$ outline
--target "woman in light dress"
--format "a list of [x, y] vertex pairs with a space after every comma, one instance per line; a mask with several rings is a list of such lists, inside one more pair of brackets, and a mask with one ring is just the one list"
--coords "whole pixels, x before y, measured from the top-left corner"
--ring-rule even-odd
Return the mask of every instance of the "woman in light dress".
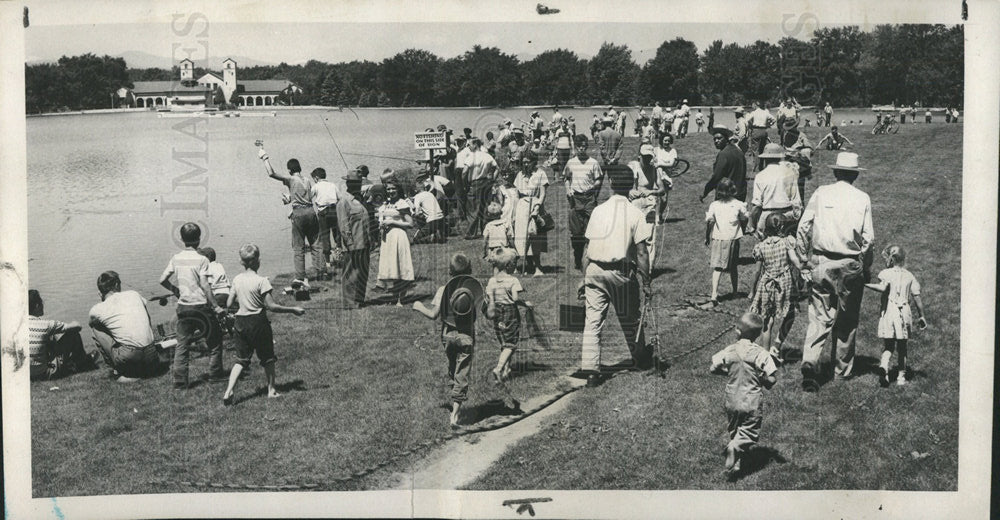
[[542, 210], [545, 199], [546, 189], [549, 184], [549, 180], [544, 170], [538, 166], [537, 154], [529, 153], [523, 157], [520, 171], [514, 181], [514, 185], [518, 192], [519, 197], [514, 210], [513, 226], [514, 247], [518, 255], [523, 259], [522, 274], [534, 268], [534, 276], [539, 276], [543, 274], [540, 260], [541, 254], [548, 251], [547, 233], [539, 232], [534, 217]]
[[396, 295], [396, 306], [402, 306], [402, 300], [407, 290], [414, 280], [414, 272], [408, 234], [407, 230], [413, 228], [412, 207], [403, 194], [401, 188], [393, 181], [385, 183], [386, 201], [376, 209], [381, 240], [377, 282], [376, 286]]

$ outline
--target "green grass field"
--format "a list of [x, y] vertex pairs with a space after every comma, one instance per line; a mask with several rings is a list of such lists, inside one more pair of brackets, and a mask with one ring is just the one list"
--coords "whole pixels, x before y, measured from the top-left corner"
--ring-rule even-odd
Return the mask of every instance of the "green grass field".
[[[875, 334], [879, 301], [866, 293], [858, 339], [857, 379], [825, 385], [818, 394], [802, 394], [796, 364], [780, 370], [778, 386], [766, 394], [760, 469], [733, 484], [721, 478], [726, 419], [721, 407], [725, 378], [706, 373], [710, 355], [727, 344], [730, 335], [675, 361], [662, 378], [624, 374], [595, 389], [579, 390], [567, 411], [549, 420], [539, 433], [520, 442], [470, 488], [475, 489], [694, 489], [871, 489], [954, 490], [957, 482], [959, 301], [962, 129], [960, 125], [905, 125], [898, 135], [871, 137], [862, 127], [845, 129], [867, 169], [855, 184], [872, 197], [877, 247], [896, 242], [908, 249], [908, 266], [921, 283], [931, 326], [910, 343], [911, 386], [879, 389], [871, 369], [882, 347]], [[167, 375], [128, 386], [108, 381], [103, 370], [31, 386], [33, 496], [54, 496], [194, 491], [188, 488], [153, 481], [196, 481], [257, 485], [316, 484], [334, 489], [378, 489], [392, 484], [391, 475], [419, 463], [419, 455], [404, 457], [365, 477], [336, 484], [335, 479], [374, 466], [403, 451], [449, 434], [445, 358], [438, 339], [439, 325], [406, 308], [380, 304], [349, 312], [337, 308], [338, 282], [326, 282], [331, 291], [314, 295], [306, 316], [274, 315], [279, 399], [265, 399], [262, 369], [256, 365], [237, 388], [237, 406], [222, 407], [223, 385], [199, 384], [185, 392], [172, 391]], [[691, 172], [678, 179], [670, 196], [671, 221], [661, 232], [662, 247], [654, 271], [655, 317], [663, 356], [672, 356], [704, 342], [730, 325], [728, 315], [671, 311], [682, 300], [707, 294], [710, 275], [702, 218], [706, 207], [697, 200], [716, 153], [707, 134], [693, 134], [677, 143], [680, 156], [692, 162]], [[555, 331], [559, 303], [574, 303], [578, 273], [572, 270], [562, 184], [549, 187], [549, 208], [557, 222], [544, 263], [549, 275], [521, 280], [549, 332], [550, 348], [525, 340], [517, 357], [533, 369], [518, 373], [509, 384], [512, 395], [521, 401], [557, 390], [579, 361], [579, 335]], [[499, 349], [486, 321], [480, 319], [470, 401], [461, 418], [467, 425], [511, 412], [501, 404], [505, 394], [488, 382], [485, 372], [495, 364]], [[415, 245], [413, 252], [418, 283], [411, 294], [426, 301], [447, 278], [447, 258], [457, 250], [479, 259], [482, 244], [453, 238], [447, 245]], [[806, 190], [832, 181], [833, 152], [819, 151], [814, 156], [816, 174]], [[614, 318], [604, 333], [610, 362], [628, 355]], [[800, 347], [806, 322], [804, 306], [786, 346]], [[756, 266], [743, 266], [740, 291], [747, 292]], [[721, 309], [739, 313], [748, 303], [743, 299], [723, 302]], [[483, 262], [474, 262], [476, 275], [485, 282], [491, 272]], [[192, 377], [207, 370], [207, 361], [193, 361]], [[637, 142], [628, 139], [626, 159], [635, 155]], [[808, 129], [814, 142], [824, 134]]]

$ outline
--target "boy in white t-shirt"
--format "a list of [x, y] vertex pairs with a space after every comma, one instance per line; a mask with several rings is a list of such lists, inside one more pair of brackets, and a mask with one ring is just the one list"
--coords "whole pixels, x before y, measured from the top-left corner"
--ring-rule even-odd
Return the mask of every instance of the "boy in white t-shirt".
[[276, 359], [273, 348], [273, 334], [266, 310], [277, 313], [293, 313], [299, 317], [306, 311], [301, 307], [294, 307], [279, 305], [272, 298], [272, 287], [268, 279], [259, 275], [257, 271], [260, 265], [259, 248], [253, 244], [246, 244], [238, 251], [245, 271], [234, 278], [232, 290], [227, 303], [230, 307], [237, 301], [239, 305], [235, 320], [237, 358], [229, 376], [227, 388], [223, 396], [223, 405], [228, 406], [233, 404], [233, 395], [235, 386], [244, 367], [249, 365], [252, 354], [256, 353], [259, 361], [265, 370], [269, 399], [280, 396], [275, 387], [276, 376], [274, 366]]
[[508, 378], [510, 371], [509, 361], [516, 349], [520, 334], [521, 319], [517, 305], [531, 307], [531, 303], [521, 299], [520, 294], [524, 290], [519, 280], [512, 274], [517, 262], [517, 254], [513, 249], [505, 247], [497, 250], [490, 259], [495, 268], [493, 277], [488, 280], [485, 293], [488, 315], [494, 322], [494, 330], [501, 347], [497, 365], [492, 371], [495, 382], [499, 384]]
[[211, 288], [217, 304], [221, 307], [226, 308], [231, 286], [224, 267], [222, 264], [216, 261], [217, 256], [214, 248], [208, 247], [198, 248], [198, 253], [209, 260], [209, 264], [206, 276]]
[[[225, 311], [216, 303], [208, 277], [209, 259], [199, 254], [197, 249], [200, 243], [201, 229], [197, 224], [188, 221], [180, 229], [180, 237], [186, 248], [172, 257], [160, 278], [160, 284], [178, 297], [176, 333], [178, 342], [174, 350], [174, 357], [172, 369], [174, 389], [186, 389], [188, 385], [189, 351], [192, 344], [204, 338], [208, 346], [210, 362], [208, 378], [209, 382], [224, 382], [226, 377], [223, 369], [222, 340], [222, 328], [217, 316]], [[169, 280], [176, 273], [177, 286]]]
[[438, 243], [445, 243], [447, 239], [444, 230], [444, 213], [435, 194], [434, 185], [430, 177], [425, 174], [416, 179], [422, 182], [422, 190], [413, 196], [412, 203], [416, 220], [421, 223], [418, 230], [413, 239], [414, 244], [429, 240]]

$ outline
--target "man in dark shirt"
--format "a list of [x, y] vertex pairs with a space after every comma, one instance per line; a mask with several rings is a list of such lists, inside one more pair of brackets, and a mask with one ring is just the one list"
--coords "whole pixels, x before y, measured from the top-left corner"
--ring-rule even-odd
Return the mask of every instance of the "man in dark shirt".
[[364, 306], [365, 295], [370, 265], [369, 250], [372, 244], [371, 233], [367, 208], [360, 200], [361, 179], [355, 171], [344, 176], [346, 191], [337, 205], [338, 221], [345, 251], [343, 272], [342, 291], [345, 306]]
[[746, 200], [747, 187], [746, 176], [746, 161], [743, 153], [730, 139], [733, 135], [732, 131], [724, 127], [711, 128], [715, 147], [720, 150], [713, 165], [713, 175], [706, 184], [699, 200], [703, 202], [706, 196], [715, 189], [719, 181], [724, 178], [728, 178], [733, 181], [737, 189], [736, 198], [742, 201]]
[[601, 161], [601, 166], [606, 167], [610, 165], [618, 164], [622, 154], [622, 135], [613, 128], [614, 119], [610, 117], [605, 117], [602, 122], [604, 128], [598, 134], [596, 139], [600, 149]]

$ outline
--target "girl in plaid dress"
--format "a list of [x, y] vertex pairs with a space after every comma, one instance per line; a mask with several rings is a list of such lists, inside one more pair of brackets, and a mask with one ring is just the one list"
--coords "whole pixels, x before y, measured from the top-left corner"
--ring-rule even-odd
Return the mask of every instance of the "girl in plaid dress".
[[[784, 220], [783, 216], [775, 213], [768, 216], [765, 221], [765, 238], [754, 247], [752, 254], [754, 259], [762, 262], [761, 273], [756, 284], [749, 311], [760, 315], [764, 318], [764, 327], [758, 342], [763, 347], [769, 349], [772, 356], [781, 361], [781, 347], [794, 319], [795, 309], [794, 302], [794, 289], [791, 266], [800, 267], [800, 262], [795, 249], [795, 238], [783, 236], [782, 231]], [[773, 333], [776, 320], [780, 323], [777, 332]]]

